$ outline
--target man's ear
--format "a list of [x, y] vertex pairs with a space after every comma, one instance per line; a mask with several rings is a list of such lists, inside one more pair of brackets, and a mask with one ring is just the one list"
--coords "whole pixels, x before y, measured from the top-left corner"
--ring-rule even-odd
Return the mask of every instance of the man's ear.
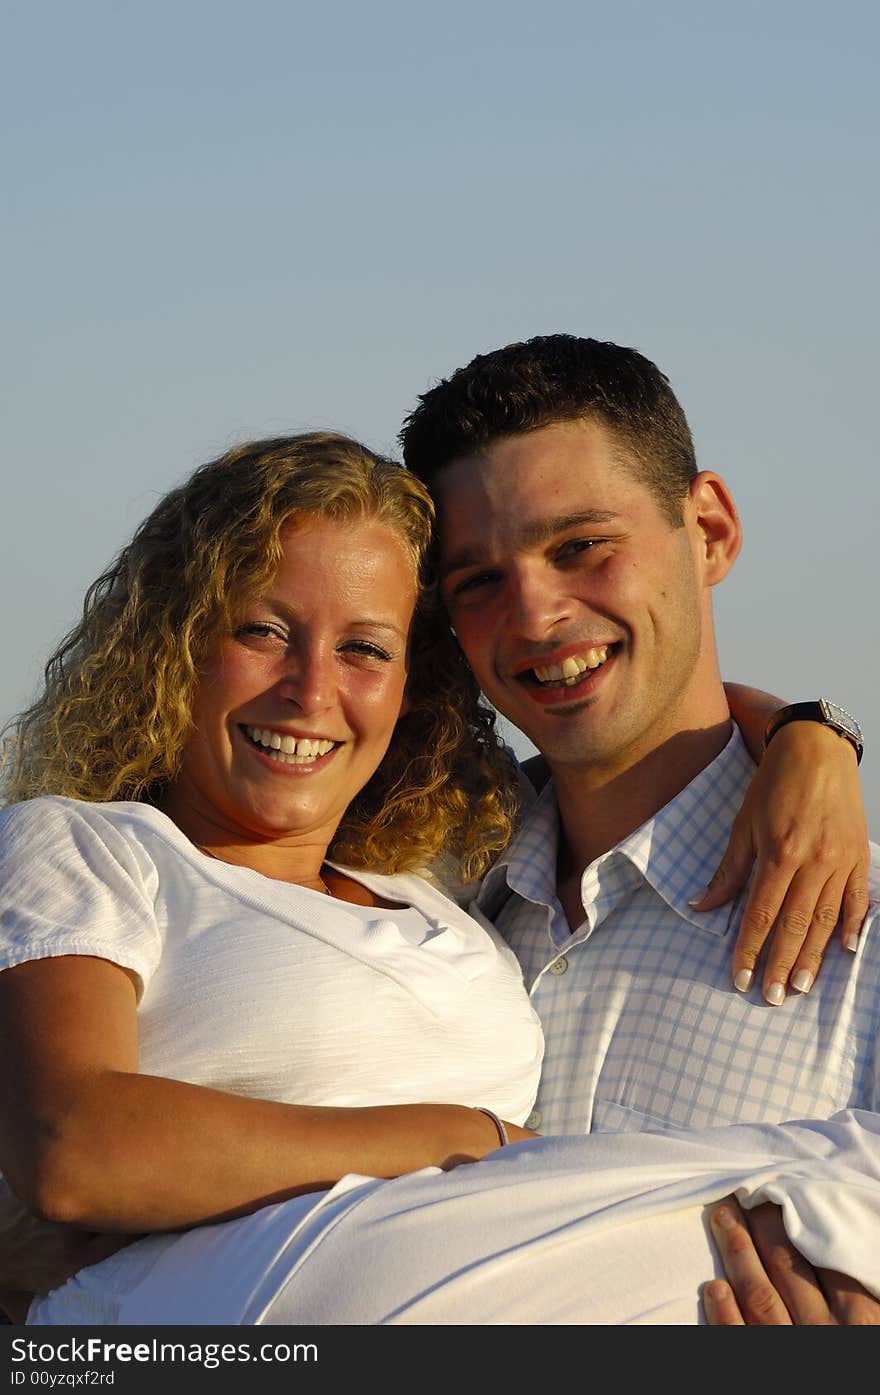
[[686, 508], [693, 525], [697, 558], [706, 586], [714, 586], [724, 579], [739, 554], [742, 543], [742, 531], [735, 503], [723, 479], [713, 472], [699, 472], [690, 485]]

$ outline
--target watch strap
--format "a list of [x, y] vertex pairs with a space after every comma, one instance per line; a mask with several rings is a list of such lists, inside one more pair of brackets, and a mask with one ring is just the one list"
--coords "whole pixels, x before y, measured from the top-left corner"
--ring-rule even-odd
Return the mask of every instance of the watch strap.
[[774, 735], [789, 722], [799, 720], [811, 720], [830, 727], [850, 742], [856, 753], [857, 763], [861, 761], [864, 745], [860, 724], [851, 713], [827, 699], [820, 699], [791, 704], [780, 709], [769, 720], [764, 739], [765, 750]]

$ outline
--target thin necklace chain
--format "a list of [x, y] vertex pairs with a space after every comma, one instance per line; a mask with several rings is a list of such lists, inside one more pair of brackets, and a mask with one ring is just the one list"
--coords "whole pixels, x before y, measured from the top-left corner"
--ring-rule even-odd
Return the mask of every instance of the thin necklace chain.
[[[224, 859], [218, 857], [217, 854], [207, 847], [202, 845], [194, 845], [202, 853], [213, 860], [224, 861]], [[319, 872], [317, 879], [321, 887], [324, 894], [332, 899], [335, 895]], [[308, 887], [305, 889], [314, 889]]]

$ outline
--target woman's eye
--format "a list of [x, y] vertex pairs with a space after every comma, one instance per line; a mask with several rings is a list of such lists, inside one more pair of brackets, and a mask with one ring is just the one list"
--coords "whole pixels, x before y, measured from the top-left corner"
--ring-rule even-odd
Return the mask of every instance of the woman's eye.
[[259, 639], [275, 638], [283, 641], [286, 637], [280, 627], [272, 623], [252, 621], [242, 624], [235, 632], [236, 638], [246, 639], [250, 638]]
[[371, 642], [365, 640], [349, 641], [344, 647], [344, 651], [357, 655], [376, 659], [387, 663], [392, 657], [386, 650]]

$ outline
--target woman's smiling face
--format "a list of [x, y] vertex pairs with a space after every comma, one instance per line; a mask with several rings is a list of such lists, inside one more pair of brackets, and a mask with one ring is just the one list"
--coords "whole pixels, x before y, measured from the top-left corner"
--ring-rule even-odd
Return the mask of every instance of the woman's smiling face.
[[202, 674], [192, 711], [194, 729], [184, 749], [180, 772], [169, 790], [165, 809], [195, 842], [206, 841], [211, 830], [245, 842], [329, 843], [346, 809], [379, 765], [405, 706], [408, 642], [416, 599], [414, 565], [406, 542], [395, 530], [372, 516], [339, 521], [312, 515], [289, 525], [282, 533], [283, 557], [271, 586], [246, 606], [234, 632], [223, 640]]

